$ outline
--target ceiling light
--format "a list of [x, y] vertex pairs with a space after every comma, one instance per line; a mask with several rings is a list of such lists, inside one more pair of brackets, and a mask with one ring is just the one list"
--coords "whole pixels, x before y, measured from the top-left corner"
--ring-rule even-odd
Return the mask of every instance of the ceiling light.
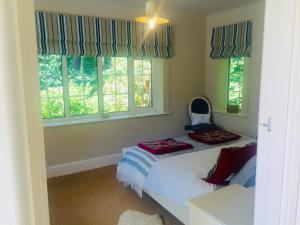
[[139, 17], [136, 18], [136, 21], [142, 23], [148, 24], [151, 30], [152, 29], [154, 28], [156, 24], [162, 24], [169, 23], [169, 20], [165, 18], [157, 16], [157, 9], [155, 1], [151, 0], [147, 0], [146, 2], [145, 9], [145, 16]]

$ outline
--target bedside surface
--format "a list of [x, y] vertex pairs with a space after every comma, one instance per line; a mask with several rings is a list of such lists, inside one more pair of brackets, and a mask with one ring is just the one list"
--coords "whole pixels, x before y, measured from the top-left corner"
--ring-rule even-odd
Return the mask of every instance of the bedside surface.
[[236, 225], [253, 225], [254, 205], [254, 189], [248, 189], [243, 187], [239, 185], [231, 185], [226, 187], [210, 193], [189, 200], [188, 202], [190, 209], [194, 211], [198, 210], [210, 220], [215, 222], [215, 224]]

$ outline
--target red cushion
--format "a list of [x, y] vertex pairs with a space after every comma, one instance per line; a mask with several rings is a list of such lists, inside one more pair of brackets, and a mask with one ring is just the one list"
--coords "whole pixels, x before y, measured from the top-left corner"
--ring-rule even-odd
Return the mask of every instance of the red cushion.
[[240, 137], [239, 135], [235, 134], [223, 130], [217, 129], [213, 129], [215, 130], [211, 130], [197, 133], [191, 132], [187, 135], [194, 140], [207, 144], [211, 145], [216, 144], [222, 143], [239, 139]]
[[169, 139], [162, 140], [158, 140], [146, 142], [138, 143], [138, 146], [147, 151], [153, 154], [163, 154], [170, 153], [182, 150], [188, 149], [192, 149], [193, 147], [192, 145], [184, 142], [177, 141], [173, 139], [169, 138]]
[[225, 179], [229, 178], [232, 175], [238, 172], [245, 164], [251, 158], [256, 154], [256, 143], [252, 143], [254, 144], [250, 144], [243, 147], [223, 148], [220, 153], [217, 162], [213, 168], [209, 173], [207, 178], [202, 179], [210, 183], [220, 185], [226, 185], [230, 182], [229, 181]]

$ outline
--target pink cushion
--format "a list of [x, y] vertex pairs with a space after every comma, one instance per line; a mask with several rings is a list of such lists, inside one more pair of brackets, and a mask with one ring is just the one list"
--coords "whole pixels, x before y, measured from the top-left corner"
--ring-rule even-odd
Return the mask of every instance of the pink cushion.
[[228, 178], [232, 175], [238, 172], [245, 164], [251, 158], [255, 155], [256, 155], [256, 147], [257, 147], [256, 143], [253, 143], [242, 147], [222, 148], [217, 161], [215, 165], [211, 171], [209, 173], [207, 178], [202, 179], [210, 183], [220, 185], [227, 185], [229, 182]]
[[193, 147], [192, 145], [184, 142], [177, 141], [173, 139], [169, 138], [170, 139], [160, 140], [150, 141], [146, 142], [138, 143], [138, 146], [147, 151], [153, 154], [163, 154], [170, 153], [182, 150], [188, 149], [192, 149]]
[[192, 139], [209, 145], [218, 144], [222, 143], [239, 139], [240, 137], [239, 135], [235, 134], [219, 129], [215, 129], [211, 130], [197, 133], [192, 132], [188, 133], [188, 136]]

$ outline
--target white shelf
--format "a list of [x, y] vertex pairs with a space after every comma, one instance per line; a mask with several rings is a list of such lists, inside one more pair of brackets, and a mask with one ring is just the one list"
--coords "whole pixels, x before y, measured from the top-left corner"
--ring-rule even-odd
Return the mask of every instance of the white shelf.
[[253, 225], [254, 205], [254, 189], [248, 189], [243, 187], [239, 185], [231, 185], [229, 186], [210, 193], [188, 200], [189, 210], [189, 217], [190, 225]]

